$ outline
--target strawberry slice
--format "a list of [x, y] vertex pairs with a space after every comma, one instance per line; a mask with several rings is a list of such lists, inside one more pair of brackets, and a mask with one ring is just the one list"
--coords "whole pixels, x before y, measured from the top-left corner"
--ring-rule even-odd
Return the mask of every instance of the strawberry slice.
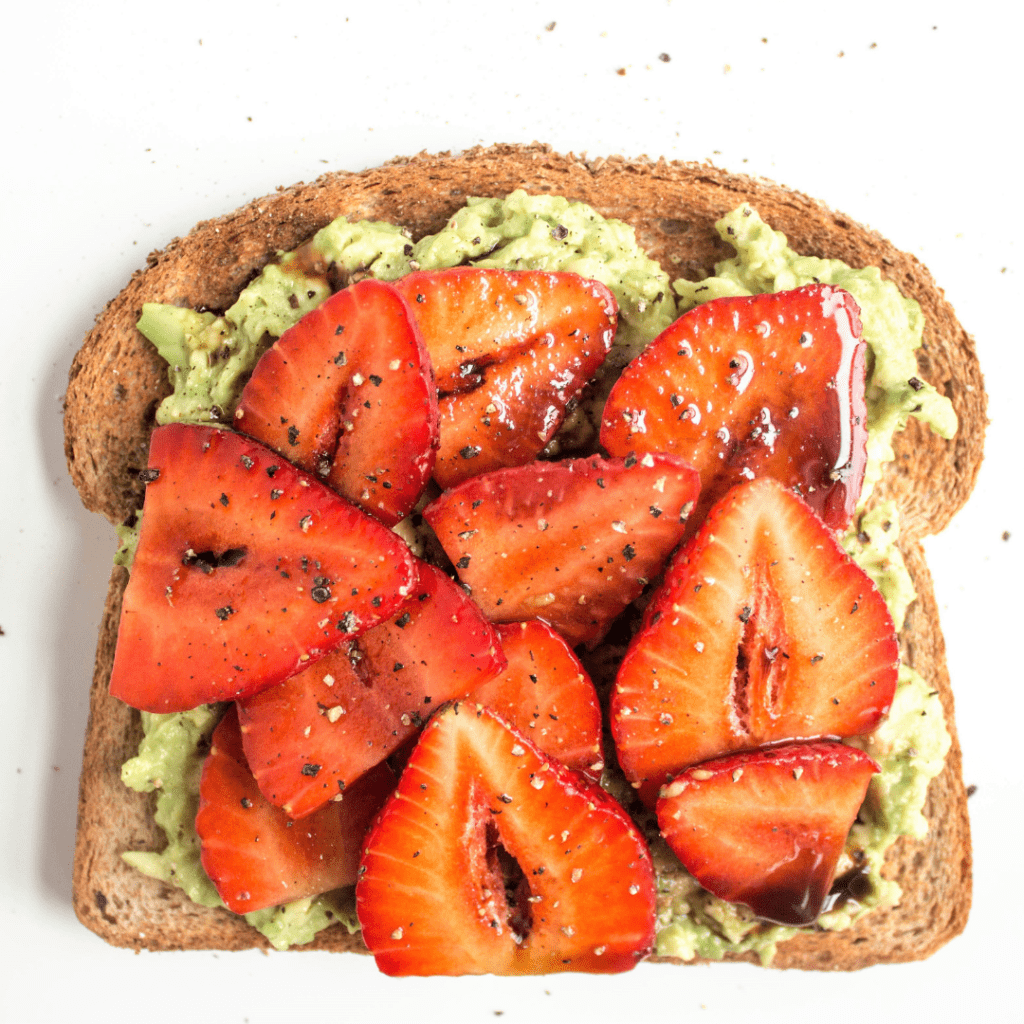
[[849, 293], [828, 285], [811, 285], [789, 292], [712, 300], [688, 312], [658, 337], [624, 371], [605, 405], [600, 440], [613, 456], [634, 451], [675, 452], [692, 463], [700, 473], [702, 491], [695, 518], [697, 523], [730, 486], [764, 475], [777, 479], [803, 496], [830, 527], [839, 530], [848, 524], [859, 496], [866, 464], [865, 345], [860, 339], [859, 307]]
[[393, 617], [319, 661], [315, 666], [238, 704], [246, 756], [264, 796], [294, 818], [302, 818], [349, 788], [363, 773], [390, 755], [416, 733], [437, 705], [466, 693], [501, 670], [506, 662], [494, 629], [462, 589], [436, 568], [421, 562], [418, 583], [409, 602]]
[[263, 446], [230, 431], [174, 424], [158, 428], [152, 436], [144, 512], [137, 552], [124, 597], [109, 692], [134, 707], [153, 712], [182, 711], [202, 704], [251, 695], [301, 670], [344, 641], [394, 614], [410, 593], [416, 579], [415, 559], [398, 537]]
[[611, 725], [621, 767], [649, 803], [667, 777], [685, 767], [731, 751], [787, 740], [853, 736], [871, 731], [888, 711], [897, 685], [898, 645], [887, 606], [868, 576], [841, 551], [830, 531], [801, 499], [766, 477], [733, 489], [712, 511], [704, 525], [676, 557], [620, 667], [610, 704]]
[[383, 973], [391, 975], [525, 974], [576, 971], [611, 973], [628, 970], [653, 947], [655, 916], [654, 870], [644, 839], [620, 806], [599, 787], [542, 754], [536, 746], [486, 708], [458, 702], [442, 709], [426, 727], [396, 789], [367, 837], [355, 894], [364, 939]]
[[344, 497], [390, 526], [410, 512], [431, 477], [438, 438], [438, 410], [429, 361], [419, 332], [402, 297], [390, 286], [368, 278], [337, 293], [286, 331], [260, 360], [242, 394], [235, 416], [235, 427], [266, 444], [302, 468], [325, 479]]
[[695, 471], [675, 455], [646, 455], [642, 458], [604, 460], [596, 457], [555, 463], [539, 462], [478, 476], [443, 494], [422, 512], [477, 602], [492, 621], [507, 622], [542, 616], [575, 646], [582, 642], [591, 647], [600, 641], [611, 622], [639, 593], [681, 538], [700, 485]]
[[245, 760], [236, 713], [231, 706], [213, 733], [211, 750], [203, 766], [196, 829], [201, 841], [201, 862], [227, 907], [239, 915], [355, 883], [363, 837], [396, 782], [388, 766], [382, 764], [346, 793], [342, 802], [333, 802], [299, 824], [289, 820], [284, 812], [270, 805], [261, 794]]
[[544, 753], [597, 781], [603, 768], [601, 709], [595, 688], [588, 674], [566, 641], [546, 622], [536, 619], [527, 622], [500, 624], [495, 628], [509, 665], [505, 670], [471, 692], [466, 700], [488, 706], [514, 727], [529, 737]]
[[394, 284], [406, 298], [422, 332], [436, 375], [439, 398], [441, 444], [433, 474], [441, 488], [451, 487], [472, 476], [503, 467], [527, 464], [547, 445], [565, 419], [566, 407], [605, 359], [614, 337], [619, 307], [605, 285], [566, 272], [511, 271], [465, 267], [439, 272], [412, 273]]
[[881, 769], [864, 752], [837, 742], [792, 745], [720, 758], [686, 770], [664, 788], [657, 805], [657, 817], [666, 842], [701, 885], [719, 898], [748, 905], [759, 916], [784, 925], [810, 925], [821, 912], [848, 834], [863, 801], [872, 775]]

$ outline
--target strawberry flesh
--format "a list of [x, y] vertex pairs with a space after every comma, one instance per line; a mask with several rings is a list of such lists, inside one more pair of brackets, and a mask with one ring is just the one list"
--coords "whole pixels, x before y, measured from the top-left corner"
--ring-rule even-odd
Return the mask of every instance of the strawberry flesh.
[[228, 909], [242, 914], [355, 884], [362, 841], [372, 819], [394, 787], [396, 778], [384, 764], [365, 776], [338, 802], [334, 802], [297, 824], [263, 798], [245, 760], [235, 709], [231, 706], [213, 733], [211, 749], [202, 771], [196, 829], [201, 841], [201, 862]]
[[144, 512], [137, 551], [124, 597], [109, 692], [134, 707], [153, 712], [183, 711], [201, 704], [252, 695], [300, 671], [342, 643], [393, 614], [407, 598], [416, 580], [415, 560], [401, 539], [263, 446], [231, 431], [174, 424], [157, 428], [152, 435]]
[[830, 531], [803, 501], [769, 477], [731, 489], [672, 563], [619, 670], [610, 705], [611, 726], [621, 767], [649, 804], [670, 773], [721, 754], [787, 740], [853, 736], [870, 732], [888, 711], [896, 689], [899, 647], [887, 606], [868, 576], [841, 551]]
[[666, 842], [701, 885], [719, 898], [748, 905], [758, 916], [784, 925], [810, 925], [822, 910], [848, 834], [878, 765], [862, 751], [840, 743], [821, 742], [792, 745], [720, 758], [686, 770], [665, 787], [657, 804], [658, 821]]
[[339, 493], [388, 525], [394, 525], [410, 511], [431, 477], [438, 438], [438, 408], [429, 362], [420, 334], [402, 297], [390, 286], [368, 278], [337, 293], [283, 334], [260, 360], [244, 390], [235, 417], [235, 427], [266, 444], [302, 468], [326, 480]]
[[546, 754], [595, 780], [599, 779], [603, 765], [600, 704], [592, 681], [566, 641], [548, 623], [535, 619], [527, 622], [500, 624], [495, 628], [508, 663], [506, 669], [471, 692], [466, 700], [486, 705], [533, 741]]
[[478, 604], [493, 622], [510, 622], [542, 616], [572, 644], [596, 645], [614, 618], [637, 597], [679, 541], [700, 488], [696, 472], [675, 455], [648, 454], [641, 458], [603, 460], [597, 457], [553, 463], [543, 462], [496, 471], [470, 480], [443, 494], [422, 512]]
[[542, 754], [536, 746], [483, 706], [458, 703], [447, 706], [428, 723], [398, 785], [366, 839], [356, 890], [357, 909], [364, 939], [383, 973], [394, 975], [528, 974], [576, 971], [611, 973], [628, 970], [652, 949], [655, 923], [654, 869], [644, 839], [619, 805], [594, 784]]
[[293, 818], [302, 818], [350, 787], [362, 774], [392, 754], [414, 735], [439, 704], [464, 694], [500, 671], [506, 662], [494, 629], [460, 587], [437, 569], [422, 562], [412, 598], [391, 618], [319, 661], [313, 668], [238, 704], [245, 753], [265, 797]]
[[702, 492], [696, 515], [697, 522], [731, 486], [766, 474], [802, 495], [832, 529], [845, 528], [860, 494], [866, 463], [865, 344], [860, 338], [859, 308], [849, 293], [829, 285], [810, 285], [792, 291], [712, 300], [689, 311], [652, 342], [625, 370], [609, 396], [602, 419], [601, 442], [613, 456], [643, 451], [670, 451], [690, 461], [700, 472]]
[[441, 272], [413, 273], [394, 284], [406, 298], [423, 335], [434, 369], [439, 393], [440, 443], [434, 475], [441, 488], [451, 487], [472, 476], [507, 466], [523, 465], [534, 459], [554, 436], [564, 419], [567, 407], [605, 359], [614, 338], [618, 308], [610, 291], [601, 283], [570, 274], [463, 267]]

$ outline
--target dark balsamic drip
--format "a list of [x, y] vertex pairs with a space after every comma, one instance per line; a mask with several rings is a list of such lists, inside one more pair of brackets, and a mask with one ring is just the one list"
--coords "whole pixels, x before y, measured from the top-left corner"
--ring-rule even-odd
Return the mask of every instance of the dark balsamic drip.
[[859, 904], [873, 892], [873, 886], [866, 866], [852, 868], [835, 879], [827, 896], [823, 908], [823, 912], [838, 909], [850, 902]]

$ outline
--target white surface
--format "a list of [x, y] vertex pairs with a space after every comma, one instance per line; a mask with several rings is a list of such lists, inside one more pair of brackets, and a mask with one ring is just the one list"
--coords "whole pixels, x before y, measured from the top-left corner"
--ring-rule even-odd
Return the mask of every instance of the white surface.
[[[887, 1020], [1008, 1019], [1020, 948], [1016, 918], [1024, 800], [1016, 744], [1023, 710], [1018, 614], [1024, 531], [1018, 422], [1022, 332], [1016, 299], [1024, 271], [1018, 239], [1021, 14], [1006, 4], [933, 5], [922, 14], [888, 2], [839, 7], [731, 3], [694, 15], [682, 1], [609, 5], [524, 0], [517, 4], [238, 4], [242, 22], [218, 3], [120, 4], [19, 5], [5, 16], [3, 209], [5, 330], [3, 336], [0, 558], [0, 661], [8, 725], [0, 752], [3, 822], [0, 867], [0, 1015], [4, 1021], [263, 1021], [292, 1019], [298, 1007], [329, 1018], [469, 1021], [737, 1020], [765, 1012], [794, 1021], [883, 1012]], [[681, 969], [643, 965], [627, 976], [389, 981], [365, 958], [304, 954], [132, 954], [108, 948], [74, 919], [70, 884], [77, 783], [94, 646], [115, 535], [104, 520], [83, 510], [65, 473], [60, 401], [71, 358], [96, 314], [151, 252], [204, 218], [331, 168], [362, 169], [399, 154], [536, 138], [565, 150], [710, 160], [731, 170], [764, 175], [820, 198], [886, 235], [927, 263], [976, 339], [991, 399], [987, 460], [971, 503], [929, 550], [953, 675], [967, 782], [979, 787], [970, 804], [975, 846], [975, 906], [966, 932], [927, 962], [839, 976], [770, 972], [740, 965]]]

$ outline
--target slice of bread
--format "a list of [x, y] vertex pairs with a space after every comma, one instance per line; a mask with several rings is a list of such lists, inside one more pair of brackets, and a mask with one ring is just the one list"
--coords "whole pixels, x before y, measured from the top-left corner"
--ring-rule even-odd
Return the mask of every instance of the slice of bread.
[[[708, 165], [608, 159], [588, 160], [553, 153], [548, 146], [502, 146], [453, 155], [421, 155], [357, 174], [339, 172], [279, 192], [198, 227], [155, 254], [101, 313], [71, 366], [65, 413], [65, 446], [69, 469], [86, 507], [118, 523], [141, 505], [143, 489], [138, 473], [145, 466], [156, 406], [169, 391], [166, 365], [135, 328], [144, 301], [223, 310], [276, 251], [292, 249], [337, 216], [383, 220], [407, 227], [416, 239], [439, 230], [469, 196], [503, 196], [516, 189], [565, 196], [635, 226], [640, 245], [674, 277], [697, 279], [711, 273], [716, 261], [734, 254], [713, 229], [716, 219], [746, 201], [801, 254], [840, 259], [855, 267], [874, 265], [921, 305], [927, 323], [918, 359], [920, 376], [951, 399], [959, 420], [959, 432], [947, 442], [913, 420], [895, 442], [897, 460], [888, 466], [875, 496], [893, 498], [903, 514], [901, 545], [918, 594], [901, 635], [903, 657], [940, 693], [953, 743], [942, 772], [931, 784], [925, 811], [931, 828], [925, 841], [900, 838], [889, 852], [885, 871], [904, 889], [899, 907], [872, 912], [846, 932], [808, 931], [780, 945], [773, 966], [843, 970], [926, 957], [964, 928], [971, 902], [971, 853], [965, 793], [938, 611], [919, 539], [942, 529], [970, 495], [981, 460], [986, 419], [984, 391], [974, 345], [925, 267], [878, 235], [816, 201], [766, 181], [728, 174]], [[82, 922], [113, 944], [137, 949], [242, 948], [268, 945], [247, 923], [225, 911], [194, 906], [181, 891], [141, 875], [121, 862], [123, 850], [162, 848], [164, 836], [152, 821], [151, 798], [131, 792], [120, 783], [120, 764], [135, 753], [141, 733], [138, 714], [107, 694], [126, 572], [114, 568], [100, 632], [81, 782], [74, 880], [75, 908]], [[365, 951], [358, 938], [335, 926], [304, 948]]]

